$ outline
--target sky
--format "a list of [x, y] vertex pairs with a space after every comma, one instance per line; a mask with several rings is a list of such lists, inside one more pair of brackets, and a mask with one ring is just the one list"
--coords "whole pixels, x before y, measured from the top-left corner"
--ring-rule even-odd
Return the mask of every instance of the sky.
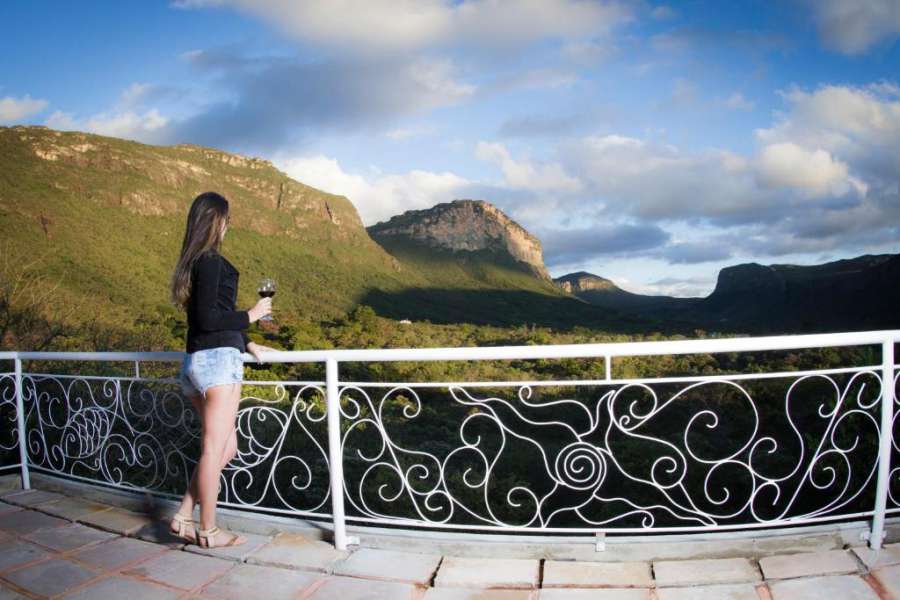
[[403, 212], [461, 198], [488, 200], [541, 240], [548, 270], [555, 278], [579, 270], [609, 278], [627, 291], [688, 297], [711, 294], [720, 268], [741, 263], [809, 265], [869, 254], [900, 253], [900, 0], [675, 1], [623, 0], [223, 0], [46, 2], [0, 2], [0, 125], [31, 124], [97, 133], [157, 144], [194, 143], [265, 158], [299, 181], [350, 198], [367, 227]]

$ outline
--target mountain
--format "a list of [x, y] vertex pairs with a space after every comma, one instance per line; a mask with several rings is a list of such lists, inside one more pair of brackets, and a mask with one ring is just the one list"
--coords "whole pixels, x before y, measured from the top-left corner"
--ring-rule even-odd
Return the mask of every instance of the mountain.
[[698, 299], [687, 299], [664, 296], [653, 296], [637, 294], [623, 290], [610, 280], [584, 271], [574, 272], [553, 280], [561, 289], [595, 305], [617, 310], [654, 309], [692, 303]]
[[274, 303], [277, 318], [284, 324], [300, 320], [326, 321], [344, 316], [361, 303], [373, 307], [379, 315], [389, 318], [507, 326], [528, 323], [560, 328], [580, 326], [608, 331], [639, 331], [654, 327], [640, 319], [626, 318], [572, 297], [553, 285], [542, 265], [540, 243], [489, 203], [452, 202], [454, 218], [465, 219], [480, 234], [465, 240], [464, 227], [448, 228], [446, 221], [437, 218], [435, 232], [456, 232], [452, 243], [423, 252], [420, 240], [440, 241], [421, 230], [405, 239], [399, 226], [380, 236], [376, 225], [371, 236], [350, 200], [298, 183], [266, 161], [188, 144], [164, 147], [79, 132], [61, 132], [42, 127], [0, 127], [0, 231], [10, 264], [40, 263], [41, 275], [60, 286], [52, 293], [67, 305], [86, 307], [78, 316], [112, 325], [157, 319], [183, 324], [184, 315], [168, 303], [168, 283], [181, 246], [187, 212], [193, 198], [202, 191], [216, 190], [230, 200], [231, 222], [222, 250], [241, 271], [237, 305], [247, 308], [257, 301], [256, 283], [263, 276], [273, 277], [280, 287]]
[[475, 257], [518, 269], [549, 282], [550, 277], [543, 262], [542, 249], [540, 241], [496, 207], [486, 201], [462, 199], [436, 205], [428, 209], [409, 211], [366, 228], [371, 237], [386, 248], [399, 247], [412, 243], [419, 246], [420, 251], [433, 251], [437, 254], [449, 252], [453, 256], [462, 261]]
[[136, 315], [161, 310], [168, 304], [168, 281], [180, 250], [188, 207], [198, 192], [217, 190], [230, 200], [231, 222], [222, 250], [241, 270], [238, 305], [249, 306], [256, 301], [255, 284], [262, 276], [271, 276], [281, 285], [275, 304], [281, 315], [330, 317], [350, 309], [372, 284], [392, 290], [427, 282], [415, 272], [408, 272], [367, 235], [355, 207], [348, 199], [320, 191], [291, 179], [268, 162], [192, 145], [154, 146], [103, 136], [19, 126], [0, 129], [0, 227], [9, 252], [16, 257], [43, 257], [46, 275], [63, 281], [61, 291], [73, 301], [99, 305], [98, 315], [109, 320], [132, 320]]
[[535, 323], [560, 328], [579, 326], [615, 331], [637, 332], [642, 328], [658, 330], [659, 324], [651, 323], [642, 317], [628, 317], [574, 298], [554, 284], [544, 264], [540, 241], [494, 205], [482, 200], [460, 199], [419, 210], [410, 210], [366, 228], [371, 237], [402, 264], [421, 273], [431, 284], [426, 288], [412, 288], [398, 296], [386, 295], [374, 289], [364, 301], [388, 316], [402, 317], [398, 306], [415, 306], [418, 314], [436, 322], [466, 321], [478, 324], [500, 323], [507, 324]]
[[610, 280], [585, 272], [572, 273], [553, 280], [560, 288], [596, 305], [636, 317], [689, 324], [709, 330], [762, 333], [844, 331], [899, 328], [900, 322], [900, 254], [884, 254], [863, 256], [810, 266], [779, 264], [766, 266], [754, 263], [736, 265], [720, 270], [714, 291], [706, 298], [679, 298], [633, 294], [620, 289]]
[[695, 306], [697, 318], [702, 318], [711, 326], [724, 329], [739, 326], [755, 329], [771, 328], [784, 331], [831, 331], [899, 328], [900, 321], [900, 255], [896, 254], [868, 255], [811, 266], [780, 264], [765, 266], [755, 263], [737, 265], [720, 270], [715, 290]]

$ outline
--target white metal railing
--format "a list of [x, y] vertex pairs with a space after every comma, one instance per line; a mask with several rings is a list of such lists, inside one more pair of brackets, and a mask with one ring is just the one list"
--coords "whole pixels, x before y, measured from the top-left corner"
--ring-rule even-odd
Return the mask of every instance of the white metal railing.
[[[892, 453], [900, 453], [900, 440], [894, 439], [897, 376], [893, 350], [900, 330], [828, 334], [573, 345], [270, 352], [265, 357], [271, 363], [325, 363], [325, 381], [244, 381], [259, 396], [245, 395], [238, 419], [240, 452], [223, 473], [223, 504], [265, 512], [332, 519], [338, 549], [355, 541], [346, 534], [346, 522], [461, 530], [567, 532], [673, 532], [765, 528], [871, 517], [870, 547], [881, 547], [885, 515], [900, 512], [900, 497], [890, 489], [900, 481], [900, 465], [891, 466]], [[29, 487], [29, 470], [173, 496], [184, 488], [198, 452], [198, 420], [171, 378], [141, 377], [141, 362], [181, 362], [181, 352], [0, 352], [0, 361], [13, 361], [13, 372], [0, 374], [0, 450], [17, 454], [23, 485]], [[880, 345], [881, 363], [815, 370], [620, 379], [612, 377], [612, 361], [618, 357], [807, 349]], [[600, 379], [533, 381], [405, 382], [340, 381], [339, 364], [351, 362], [553, 359], [603, 358], [605, 376]], [[22, 361], [133, 361], [135, 376], [97, 376], [22, 372]], [[542, 400], [532, 397], [552, 387], [574, 388], [576, 397]], [[778, 385], [786, 385], [779, 411], [771, 397]], [[515, 388], [514, 399], [479, 392]], [[443, 433], [416, 439], [420, 447], [410, 446], [419, 431]], [[434, 397], [445, 387], [451, 399]], [[759, 398], [748, 392], [755, 383]]]

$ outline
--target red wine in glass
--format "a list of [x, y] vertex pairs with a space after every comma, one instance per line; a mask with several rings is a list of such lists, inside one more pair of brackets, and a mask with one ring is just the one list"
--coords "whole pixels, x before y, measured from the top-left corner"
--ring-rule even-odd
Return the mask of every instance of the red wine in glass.
[[[276, 290], [275, 280], [268, 278], [263, 278], [260, 283], [258, 290], [259, 295], [264, 298], [270, 298], [274, 297]], [[273, 319], [271, 314], [267, 314], [259, 320], [272, 321]]]

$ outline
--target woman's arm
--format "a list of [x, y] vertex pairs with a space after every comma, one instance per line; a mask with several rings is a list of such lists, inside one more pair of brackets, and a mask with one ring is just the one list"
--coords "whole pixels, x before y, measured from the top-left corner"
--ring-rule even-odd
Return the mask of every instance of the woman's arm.
[[261, 363], [265, 362], [265, 353], [273, 351], [280, 351], [277, 349], [262, 345], [251, 341], [246, 346], [246, 350], [249, 354], [253, 355], [257, 362]]
[[197, 260], [196, 280], [194, 290], [196, 305], [197, 326], [204, 331], [229, 330], [240, 330], [247, 329], [250, 324], [249, 310], [222, 310], [217, 307], [218, 286], [222, 268], [222, 262], [220, 258], [214, 257], [202, 257]]

